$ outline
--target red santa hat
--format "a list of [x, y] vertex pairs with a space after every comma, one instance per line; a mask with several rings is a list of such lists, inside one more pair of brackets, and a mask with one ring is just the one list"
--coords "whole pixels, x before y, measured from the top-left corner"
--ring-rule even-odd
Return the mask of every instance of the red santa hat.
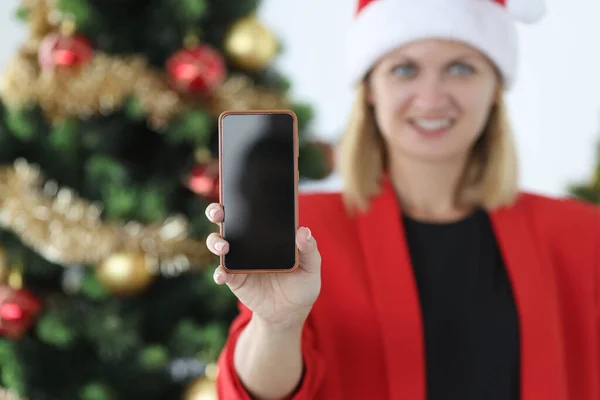
[[346, 66], [348, 70], [348, 79], [353, 84], [359, 82], [383, 54], [412, 41], [428, 38], [451, 39], [467, 43], [482, 52], [496, 65], [504, 80], [505, 87], [510, 89], [516, 77], [518, 48], [517, 41], [516, 22], [534, 23], [541, 19], [545, 12], [545, 0], [358, 0], [356, 11], [350, 27]]

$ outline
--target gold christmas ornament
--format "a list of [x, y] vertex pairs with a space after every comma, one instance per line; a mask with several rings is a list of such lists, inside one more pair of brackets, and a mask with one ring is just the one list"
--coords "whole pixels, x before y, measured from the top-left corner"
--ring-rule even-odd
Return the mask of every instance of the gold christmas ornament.
[[110, 256], [96, 268], [97, 279], [112, 293], [119, 296], [131, 296], [136, 295], [144, 291], [153, 282], [157, 275], [155, 265], [147, 256], [142, 253], [118, 253]]
[[206, 367], [205, 371], [205, 375], [207, 379], [214, 381], [217, 379], [218, 371], [218, 365], [214, 363], [209, 363]]
[[257, 71], [263, 69], [272, 62], [278, 51], [278, 42], [276, 37], [271, 31], [261, 24], [259, 20], [254, 16], [249, 16], [239, 20], [232, 25], [226, 36], [224, 43], [225, 54], [230, 58], [233, 63], [242, 68], [252, 71]]
[[187, 388], [184, 395], [184, 400], [217, 400], [216, 384], [214, 380], [204, 377], [203, 378], [199, 378], [193, 381]]
[[102, 211], [101, 205], [95, 204], [78, 197], [75, 193], [67, 188], [61, 188], [53, 181], [45, 182], [39, 168], [19, 158], [13, 165], [0, 166], [0, 226], [17, 234], [23, 242], [49, 261], [63, 265], [98, 265], [114, 253], [142, 253], [157, 261], [157, 267], [162, 274], [172, 276], [181, 274], [192, 268], [202, 268], [214, 261], [214, 256], [208, 250], [203, 240], [196, 240], [188, 237], [188, 222], [183, 216], [175, 215], [158, 224], [144, 225], [134, 222], [103, 221], [101, 217]]

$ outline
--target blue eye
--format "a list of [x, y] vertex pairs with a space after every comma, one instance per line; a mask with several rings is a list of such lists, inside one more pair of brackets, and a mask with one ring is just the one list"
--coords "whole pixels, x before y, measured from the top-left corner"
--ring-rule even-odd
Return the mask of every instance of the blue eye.
[[469, 75], [474, 73], [474, 68], [466, 64], [459, 63], [455, 63], [457, 64], [453, 64], [450, 68], [450, 72], [453, 74], [460, 75]]
[[408, 65], [399, 65], [393, 68], [393, 73], [401, 77], [407, 77], [412, 76], [416, 74], [416, 69], [414, 66], [410, 65], [406, 64]]

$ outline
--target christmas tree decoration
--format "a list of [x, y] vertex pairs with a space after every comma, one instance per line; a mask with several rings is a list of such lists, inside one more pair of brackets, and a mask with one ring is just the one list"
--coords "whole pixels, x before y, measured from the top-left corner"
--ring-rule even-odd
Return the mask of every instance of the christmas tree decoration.
[[115, 393], [105, 384], [101, 382], [91, 382], [83, 387], [83, 389], [81, 390], [79, 398], [83, 400], [93, 400], [97, 399], [106, 400], [115, 399]]
[[136, 295], [147, 289], [156, 278], [156, 270], [151, 260], [146, 256], [140, 253], [136, 254], [119, 253], [112, 255], [100, 264], [96, 270], [98, 279], [111, 293], [121, 296], [131, 296]]
[[[39, 104], [50, 122], [59, 122], [70, 117], [87, 118], [98, 115], [105, 115], [120, 109], [131, 95], [135, 97], [147, 114], [149, 121], [156, 130], [164, 130], [173, 116], [185, 110], [185, 104], [177, 92], [169, 88], [169, 85], [158, 72], [148, 68], [147, 61], [138, 56], [120, 57], [113, 57], [101, 52], [96, 52], [91, 60], [75, 72], [70, 69], [43, 74], [39, 72], [32, 51], [24, 48], [9, 63], [3, 75], [2, 99], [12, 111], [25, 108], [32, 104]], [[23, 88], [23, 82], [30, 82], [27, 88]]]
[[0, 388], [0, 400], [25, 400], [15, 392], [4, 388]]
[[194, 154], [194, 158], [196, 162], [201, 164], [205, 164], [209, 163], [212, 159], [212, 152], [206, 147], [201, 147], [196, 150]]
[[23, 282], [22, 267], [18, 266], [16, 267], [12, 267], [8, 275], [8, 279], [7, 282], [8, 286], [16, 290], [20, 290], [23, 286]]
[[[335, 153], [332, 145], [324, 141], [316, 140], [309, 142], [309, 145], [315, 149], [316, 151], [320, 153], [315, 159], [322, 161], [323, 166], [322, 173], [316, 179], [321, 179], [327, 177], [333, 172], [335, 164]], [[319, 161], [314, 161], [317, 163]]]
[[207, 45], [200, 45], [190, 48], [186, 48], [178, 51], [167, 61], [166, 68], [171, 80], [172, 85], [179, 91], [183, 93], [198, 94], [206, 94], [212, 91], [221, 85], [226, 75], [226, 68], [223, 60], [220, 54], [214, 49]]
[[195, 165], [186, 179], [188, 188], [199, 195], [207, 201], [210, 202], [219, 202], [219, 165], [217, 160], [215, 160], [203, 165], [199, 164]]
[[305, 177], [311, 179], [323, 179], [329, 176], [333, 171], [335, 163], [335, 155], [332, 145], [323, 141], [307, 141], [301, 144], [299, 150], [299, 166], [305, 173]]
[[17, 9], [18, 15], [22, 15], [29, 29], [30, 40], [41, 39], [51, 32], [55, 31], [57, 27], [57, 18], [52, 18], [51, 15], [56, 15], [56, 10], [51, 8], [51, 2], [44, 0], [21, 0], [21, 6]]
[[256, 17], [260, 0], [237, 0], [228, 5], [219, 0], [154, 1], [126, 0], [20, 0], [19, 19], [26, 24], [26, 37], [0, 75], [0, 358], [2, 386], [25, 399], [215, 399], [216, 365], [230, 325], [238, 310], [235, 295], [213, 283], [212, 274], [219, 261], [206, 247], [206, 237], [218, 228], [205, 217], [206, 205], [218, 199], [218, 117], [225, 110], [293, 109], [299, 117], [300, 179], [322, 176], [329, 165], [327, 148], [305, 139], [313, 114], [310, 107], [291, 97], [291, 81], [270, 66], [279, 49], [277, 39]]
[[[104, 307], [100, 308], [92, 304], [85, 315], [81, 315], [81, 336], [90, 339], [95, 355], [108, 365], [115, 365], [121, 362], [137, 363], [144, 348], [140, 322], [135, 314], [118, 303], [113, 301], [107, 303]], [[95, 376], [90, 374], [88, 378], [105, 378], [102, 376]], [[132, 301], [129, 296], [122, 301]]]
[[89, 40], [80, 35], [66, 36], [60, 33], [51, 33], [41, 43], [39, 48], [38, 57], [39, 63], [42, 70], [51, 70], [55, 68], [69, 68], [83, 65], [91, 60], [93, 53], [93, 49]]
[[174, 382], [186, 382], [204, 375], [206, 371], [207, 365], [199, 359], [195, 357], [189, 357], [185, 358], [179, 358], [172, 361], [169, 366], [170, 376]]
[[38, 338], [44, 342], [62, 350], [68, 349], [75, 342], [75, 331], [68, 325], [68, 314], [59, 309], [54, 308], [54, 309], [46, 311], [38, 320], [36, 324], [36, 334]]
[[85, 271], [83, 266], [78, 265], [74, 266], [66, 267], [62, 275], [62, 280], [61, 282], [63, 291], [67, 294], [72, 295], [76, 294], [81, 288], [83, 284], [85, 276]]
[[272, 62], [279, 50], [279, 44], [275, 35], [268, 29], [253, 15], [241, 19], [233, 24], [230, 28], [225, 39], [224, 44], [225, 51], [228, 57], [233, 63], [239, 67], [249, 71], [258, 71], [263, 69]]
[[[595, 204], [600, 205], [600, 139], [599, 139], [596, 146], [595, 157], [596, 155], [596, 164], [588, 182], [572, 184], [568, 186], [568, 190], [571, 195], [582, 200]], [[600, 130], [599, 128], [598, 133], [600, 138]]]
[[2, 206], [3, 217], [0, 221], [0, 226], [13, 231], [21, 236], [22, 240], [51, 262], [70, 265], [77, 264], [100, 264], [110, 255], [119, 252], [140, 251], [162, 262], [160, 268], [170, 268], [174, 264], [180, 265], [183, 261], [186, 267], [201, 266], [212, 259], [212, 254], [206, 250], [202, 242], [187, 238], [187, 220], [181, 216], [175, 216], [153, 226], [143, 226], [132, 221], [125, 223], [102, 221], [100, 207], [77, 196], [72, 190], [65, 188], [60, 189], [50, 181], [44, 184], [44, 179], [39, 169], [22, 159], [17, 159], [12, 167], [0, 168], [0, 202]]
[[17, 340], [27, 333], [35, 321], [42, 308], [41, 301], [26, 289], [16, 289], [7, 285], [2, 284], [0, 287], [0, 336], [13, 340]]
[[289, 100], [280, 93], [259, 86], [253, 83], [251, 79], [243, 75], [232, 75], [213, 95], [208, 106], [213, 115], [217, 116], [225, 110], [259, 110], [282, 109], [289, 108], [290, 104]]
[[139, 358], [139, 363], [146, 371], [150, 371], [154, 372], [159, 370], [167, 366], [168, 362], [168, 352], [166, 348], [160, 345], [151, 345], [141, 351]]
[[217, 400], [216, 383], [213, 379], [205, 377], [195, 379], [187, 388], [184, 396], [184, 400]]
[[10, 272], [10, 268], [7, 250], [2, 246], [0, 244], [0, 283], [6, 283]]

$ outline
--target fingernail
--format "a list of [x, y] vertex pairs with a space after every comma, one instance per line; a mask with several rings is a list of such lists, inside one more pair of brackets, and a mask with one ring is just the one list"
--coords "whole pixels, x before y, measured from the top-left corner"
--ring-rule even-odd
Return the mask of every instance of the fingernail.
[[217, 212], [217, 209], [214, 208], [210, 210], [209, 214], [212, 219], [214, 219]]
[[307, 237], [307, 241], [310, 241], [312, 238], [311, 230], [308, 228], [305, 229], [308, 231]]
[[218, 270], [215, 271], [213, 278], [215, 282], [215, 283], [220, 284], [221, 278], [223, 274], [222, 275], [222, 271]]
[[218, 251], [222, 251], [225, 245], [225, 242], [220, 241], [215, 243], [215, 249]]

